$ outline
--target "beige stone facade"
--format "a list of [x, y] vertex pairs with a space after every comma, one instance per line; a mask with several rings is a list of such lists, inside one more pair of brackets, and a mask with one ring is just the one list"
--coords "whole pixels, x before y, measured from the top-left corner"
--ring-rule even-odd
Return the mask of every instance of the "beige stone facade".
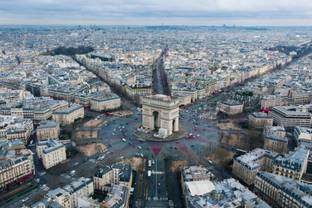
[[165, 135], [170, 135], [175, 132], [179, 131], [179, 101], [171, 98], [171, 97], [163, 95], [154, 95], [148, 96], [143, 98], [142, 109], [142, 120], [144, 129], [159, 131], [164, 130], [166, 131]]
[[288, 153], [288, 139], [284, 137], [280, 137], [273, 135], [269, 135], [264, 137], [264, 149], [266, 149], [275, 152], [279, 153], [284, 154]]
[[287, 155], [283, 156], [279, 156], [274, 162], [273, 171], [274, 174], [278, 175], [283, 176], [297, 180], [301, 180], [303, 174], [306, 173], [308, 161], [309, 154], [309, 150], [305, 147], [303, 146], [299, 146], [295, 151], [291, 152]]
[[266, 113], [256, 112], [254, 113], [253, 113], [248, 116], [249, 126], [249, 127], [258, 128], [264, 128], [266, 126], [272, 126], [273, 124], [273, 118], [269, 116]]
[[56, 140], [48, 140], [46, 141], [42, 141], [38, 143], [36, 149], [38, 157], [41, 158], [43, 165], [45, 169], [48, 169], [60, 163], [65, 160], [66, 160], [66, 149], [64, 145]]
[[51, 201], [55, 202], [61, 206], [61, 207], [66, 208], [72, 208], [74, 207], [72, 203], [72, 198], [71, 196], [68, 192], [61, 188], [55, 188], [57, 189], [52, 190], [47, 193], [47, 197], [48, 201]]
[[116, 168], [105, 168], [99, 172], [93, 177], [94, 185], [94, 189], [101, 192], [106, 191], [110, 188], [107, 187], [110, 185], [118, 185], [119, 183], [119, 174], [120, 170]]
[[120, 108], [121, 104], [121, 100], [118, 96], [114, 96], [114, 97], [94, 98], [93, 97], [90, 101], [90, 109], [95, 111], [99, 111], [112, 110]]
[[31, 135], [33, 128], [32, 130], [32, 126], [31, 128], [17, 129], [9, 129], [6, 133], [6, 138], [9, 140], [20, 139], [24, 141], [26, 143], [27, 143], [28, 139]]
[[73, 104], [66, 109], [62, 109], [54, 112], [53, 115], [53, 120], [57, 121], [58, 122], [62, 125], [68, 125], [74, 123], [74, 121], [80, 118], [83, 118], [84, 116], [84, 110], [83, 106], [77, 104]]
[[288, 103], [281, 97], [275, 96], [269, 95], [271, 96], [268, 96], [264, 98], [260, 101], [261, 107], [262, 108], [271, 108], [277, 106], [282, 106]]
[[263, 131], [263, 135], [267, 136], [271, 135], [279, 137], [285, 137], [286, 135], [286, 131], [284, 127], [280, 126], [266, 126]]
[[273, 154], [269, 151], [263, 149], [257, 148], [250, 152], [238, 157], [234, 159], [233, 164], [233, 169], [232, 167], [233, 174], [237, 177], [242, 181], [248, 185], [252, 185], [254, 182], [257, 173], [262, 170], [266, 170], [271, 171], [273, 168], [273, 161], [276, 154]]
[[49, 121], [49, 120], [47, 121], [43, 121], [39, 123], [41, 124], [37, 127], [36, 132], [37, 139], [40, 140], [51, 139], [55, 139], [59, 138], [60, 132], [60, 128], [59, 123], [58, 123], [54, 121]]
[[30, 157], [24, 157], [13, 159], [11, 159], [3, 161], [4, 162], [0, 164], [0, 188], [3, 188], [7, 186], [7, 185], [22, 179], [25, 177], [31, 176], [33, 173], [33, 168], [34, 170], [32, 156]]
[[285, 177], [266, 172], [260, 172], [256, 177], [254, 187], [254, 192], [273, 207], [282, 208], [287, 207], [296, 208], [311, 207], [312, 205], [311, 198], [311, 194], [306, 190], [311, 190], [312, 186], [311, 184], [300, 183], [300, 181], [295, 180]]
[[229, 101], [225, 101], [218, 104], [218, 109], [219, 111], [228, 115], [233, 115], [238, 114], [243, 112], [243, 109], [244, 105], [235, 101], [231, 100], [227, 100]]

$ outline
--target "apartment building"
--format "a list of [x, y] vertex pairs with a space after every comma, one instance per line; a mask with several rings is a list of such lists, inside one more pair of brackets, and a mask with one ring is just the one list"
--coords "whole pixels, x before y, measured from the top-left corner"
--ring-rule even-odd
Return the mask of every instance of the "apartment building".
[[273, 162], [276, 157], [277, 157], [277, 153], [270, 152], [270, 151], [258, 148], [257, 148], [248, 153], [245, 154], [238, 157], [234, 158], [232, 171], [235, 176], [248, 185], [252, 185], [255, 179], [257, 173], [262, 170], [267, 170], [269, 171], [273, 169]]
[[310, 127], [311, 125], [311, 114], [305, 107], [289, 106], [277, 106], [279, 107], [274, 107], [270, 113], [269, 111], [269, 115], [274, 118], [274, 123], [277, 125], [287, 127], [293, 127], [297, 126], [306, 127]]
[[219, 103], [218, 107], [219, 111], [228, 115], [233, 115], [238, 114], [243, 112], [243, 107], [245, 106], [241, 103], [233, 100], [226, 100], [228, 101], [224, 101], [220, 103]]
[[304, 146], [300, 146], [295, 150], [286, 155], [282, 156], [278, 156], [274, 161], [273, 166], [273, 173], [277, 175], [285, 176], [296, 180], [300, 180], [301, 179], [303, 174], [306, 173], [308, 161], [309, 154], [309, 150]]
[[286, 135], [286, 131], [284, 127], [280, 126], [266, 126], [263, 131], [263, 135], [266, 136], [272, 135], [275, 136], [284, 138]]
[[221, 181], [217, 181], [213, 179], [211, 172], [206, 168], [198, 166], [190, 166], [192, 167], [187, 167], [182, 170], [181, 184], [185, 201], [185, 206], [188, 208], [194, 208], [217, 207], [227, 207], [231, 208], [240, 207], [267, 208], [270, 206], [267, 204], [241, 184], [233, 178], [226, 179]]
[[256, 128], [263, 128], [267, 126], [273, 126], [273, 118], [268, 115], [267, 113], [261, 112], [255, 112], [251, 114], [250, 113], [248, 117], [249, 127]]
[[113, 93], [108, 94], [108, 93], [105, 94], [101, 93], [94, 96], [92, 97], [90, 101], [90, 109], [96, 111], [105, 111], [112, 110], [120, 108], [121, 104], [121, 100], [120, 97]]
[[288, 153], [288, 139], [286, 137], [282, 137], [272, 134], [270, 135], [268, 135], [264, 136], [264, 149], [274, 152], [281, 153], [279, 154], [284, 154]]
[[100, 192], [108, 190], [107, 188], [110, 188], [107, 186], [114, 184], [114, 185], [118, 185], [129, 186], [129, 182], [132, 181], [132, 171], [130, 166], [129, 165], [125, 165], [118, 163], [117, 163], [110, 166], [106, 166], [102, 168], [98, 171], [97, 172], [93, 178], [94, 180], [94, 186], [95, 190], [100, 191]]
[[128, 208], [129, 206], [129, 197], [130, 193], [127, 187], [122, 186], [118, 185], [113, 185], [111, 189], [109, 191], [106, 197], [102, 203], [101, 201], [101, 206], [104, 207], [109, 207]]
[[267, 95], [269, 96], [265, 96], [261, 99], [260, 103], [261, 107], [261, 109], [270, 109], [276, 106], [282, 106], [286, 104], [287, 104], [287, 103], [284, 98], [279, 96], [273, 95]]
[[51, 190], [45, 195], [43, 199], [35, 203], [30, 207], [35, 208], [43, 208], [58, 207], [79, 208], [87, 207], [90, 208], [100, 208], [100, 203], [93, 199], [92, 198], [94, 191], [93, 182], [91, 178], [86, 178], [82, 177], [73, 181], [69, 184], [60, 189], [60, 187]]
[[72, 182], [64, 187], [62, 188], [66, 191], [71, 195], [71, 203], [73, 207], [77, 207], [81, 207], [81, 205], [79, 206], [79, 199], [84, 197], [87, 198], [91, 197], [94, 193], [94, 189], [93, 180], [90, 178], [86, 178], [82, 177]]
[[68, 105], [69, 104], [65, 101], [61, 100], [54, 100], [50, 98], [44, 97], [38, 97], [34, 98], [22, 100], [20, 105], [16, 106], [7, 105], [5, 106], [0, 106], [0, 114], [3, 115], [8, 115], [25, 118], [32, 119], [34, 123], [37, 123], [43, 120], [47, 120], [47, 119], [51, 118], [53, 112], [67, 107]]
[[39, 124], [39, 125], [36, 130], [36, 135], [38, 140], [55, 139], [59, 138], [60, 134], [60, 126], [58, 122], [51, 120], [47, 120], [45, 121], [41, 121]]
[[[48, 202], [53, 202], [56, 207], [58, 206], [64, 208], [74, 208], [71, 197], [70, 193], [61, 188], [57, 188], [52, 190], [51, 190], [47, 193], [46, 197]], [[45, 206], [43, 207], [49, 207], [47, 206], [43, 205]]]
[[1, 156], [0, 165], [0, 189], [5, 188], [12, 184], [19, 184], [24, 182], [33, 177], [34, 172], [33, 157], [33, 153], [29, 150], [25, 148], [24, 143], [20, 140], [0, 140], [0, 158]]
[[11, 116], [0, 116], [0, 138], [5, 139], [11, 140], [20, 139], [25, 142], [26, 144], [28, 140], [32, 133], [33, 127], [33, 123], [31, 119], [25, 119], [21, 117]]
[[299, 127], [298, 126], [294, 128], [294, 130], [293, 134], [297, 144], [299, 145], [303, 145], [310, 149], [312, 149], [312, 130], [311, 128]]
[[74, 123], [76, 119], [83, 118], [84, 116], [84, 110], [83, 106], [76, 104], [71, 104], [68, 108], [55, 111], [52, 116], [53, 120], [54, 120], [62, 125], [68, 125]]
[[43, 165], [45, 169], [48, 169], [60, 163], [65, 160], [66, 160], [66, 149], [64, 145], [58, 141], [56, 140], [48, 140], [44, 141], [39, 141], [36, 147], [36, 151], [38, 156], [42, 161]]
[[266, 172], [259, 172], [256, 177], [254, 185], [254, 192], [273, 207], [282, 208], [299, 208], [312, 207], [312, 198], [311, 194], [312, 190], [312, 184], [306, 184], [290, 178]]

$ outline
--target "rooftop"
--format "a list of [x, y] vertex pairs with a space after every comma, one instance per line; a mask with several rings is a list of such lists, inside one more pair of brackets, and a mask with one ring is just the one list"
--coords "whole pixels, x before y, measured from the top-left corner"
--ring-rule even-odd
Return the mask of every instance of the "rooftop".
[[242, 105], [244, 104], [236, 100], [231, 99], [229, 100], [222, 101], [222, 104], [234, 106], [241, 105]]
[[282, 115], [285, 117], [298, 117], [311, 118], [311, 113], [306, 110], [305, 108], [296, 106], [275, 106], [277, 107], [273, 107], [272, 111], [273, 111]]
[[36, 128], [39, 129], [50, 128], [54, 128], [59, 126], [58, 122], [57, 122], [53, 120], [44, 120], [46, 121], [41, 121], [38, 127]]
[[209, 180], [203, 180], [199, 181], [189, 181], [185, 182], [185, 184], [191, 196], [198, 196], [203, 195], [209, 193], [214, 190], [215, 190], [215, 185]]
[[258, 159], [259, 160], [266, 156], [270, 156], [274, 157], [278, 154], [270, 151], [258, 148], [257, 148], [253, 150], [252, 151], [240, 156], [234, 159], [237, 161], [250, 169], [254, 169], [259, 168], [262, 166], [258, 163]]
[[312, 185], [297, 181], [287, 177], [281, 176], [266, 172], [259, 172], [256, 177], [259, 177], [268, 183], [292, 197], [294, 197], [296, 200], [305, 205], [305, 207], [311, 207], [312, 205]]
[[80, 190], [82, 188], [91, 183], [93, 183], [93, 180], [90, 178], [86, 178], [82, 177], [65, 186], [64, 189], [65, 190], [71, 193], [73, 193]]
[[187, 198], [190, 205], [191, 203], [191, 207], [197, 208], [214, 207], [242, 207], [265, 208], [269, 208], [270, 206], [241, 184], [233, 178], [229, 178], [219, 182], [215, 182], [211, 184], [210, 183], [202, 185], [202, 189], [208, 185], [207, 189], [207, 193], [200, 195], [188, 196]]
[[37, 145], [38, 146], [45, 146], [44, 150], [43, 148], [43, 153], [47, 154], [48, 153], [52, 152], [58, 149], [65, 147], [62, 143], [57, 140], [56, 140], [48, 139], [50, 140], [39, 141]]
[[267, 114], [268, 113], [260, 112], [253, 112], [251, 115], [257, 118], [270, 118], [272, 117]]
[[53, 114], [68, 114], [80, 109], [84, 107], [78, 104], [71, 104], [68, 108], [64, 109], [60, 109], [54, 112]]
[[305, 161], [308, 157], [309, 153], [309, 150], [304, 146], [302, 145], [299, 147], [294, 151], [284, 156], [278, 156], [274, 162], [274, 164], [290, 169], [295, 170], [302, 169], [304, 165]]

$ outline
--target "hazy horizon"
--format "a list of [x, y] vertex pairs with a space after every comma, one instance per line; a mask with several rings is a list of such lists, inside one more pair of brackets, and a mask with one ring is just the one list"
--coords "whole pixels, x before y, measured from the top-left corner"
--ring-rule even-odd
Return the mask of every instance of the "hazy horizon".
[[312, 1], [306, 0], [277, 0], [273, 1], [267, 0], [258, 1], [254, 0], [195, 0], [191, 1], [167, 0], [96, 0], [89, 2], [81, 0], [12, 0], [10, 1], [0, 1], [0, 25], [179, 25], [202, 26], [219, 26], [224, 24], [228, 25], [247, 26], [312, 26]]

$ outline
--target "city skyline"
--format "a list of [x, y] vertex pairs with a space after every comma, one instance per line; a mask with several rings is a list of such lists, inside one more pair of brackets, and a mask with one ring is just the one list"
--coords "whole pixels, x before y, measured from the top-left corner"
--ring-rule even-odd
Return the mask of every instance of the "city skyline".
[[0, 0], [0, 207], [47, 208], [57, 207], [70, 208], [88, 207], [93, 208], [180, 208], [235, 207], [270, 208], [312, 207], [312, 0], [306, 0], [126, 0]]
[[207, 0], [185, 1], [170, 0], [166, 1], [160, 0], [153, 0], [149, 1], [137, 0], [128, 1], [122, 0], [99, 0], [88, 2], [80, 0], [76, 1], [68, 0], [28, 0], [24, 1], [18, 0], [0, 2], [0, 24], [5, 25], [27, 25], [31, 24], [36, 25], [86, 25], [90, 24], [103, 25], [198, 25], [221, 25], [225, 24], [230, 25], [253, 26], [312, 26], [312, 2], [307, 0], [301, 0], [297, 1], [285, 0], [272, 1], [266, 0], [260, 2], [253, 0]]

